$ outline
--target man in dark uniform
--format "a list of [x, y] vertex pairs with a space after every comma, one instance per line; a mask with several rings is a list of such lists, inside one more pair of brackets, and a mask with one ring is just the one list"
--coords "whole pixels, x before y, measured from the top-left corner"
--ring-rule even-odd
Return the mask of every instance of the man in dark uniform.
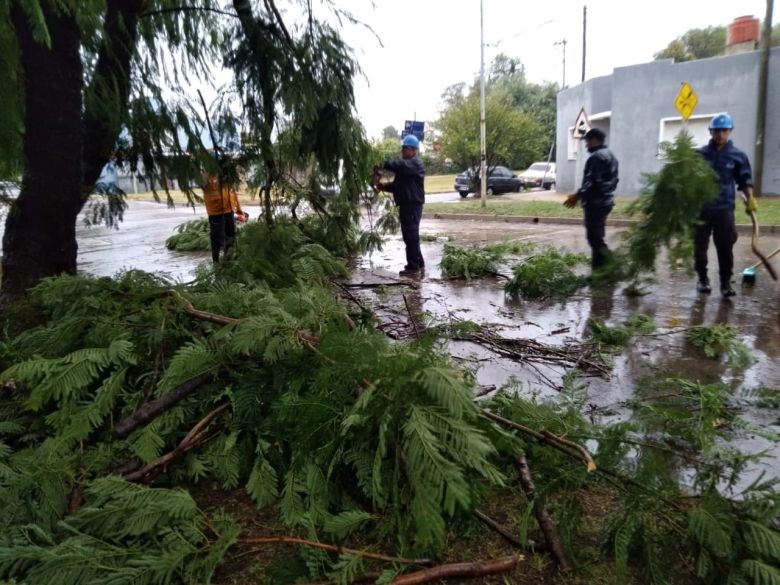
[[712, 292], [707, 272], [709, 239], [711, 235], [717, 252], [721, 292], [724, 298], [732, 297], [736, 294], [731, 285], [731, 279], [733, 272], [733, 246], [737, 239], [734, 213], [736, 194], [735, 184], [745, 194], [746, 212], [757, 211], [757, 204], [754, 197], [751, 168], [747, 155], [732, 144], [730, 137], [733, 127], [732, 117], [725, 112], [713, 117], [709, 127], [711, 139], [707, 145], [699, 149], [700, 154], [709, 162], [719, 179], [720, 191], [715, 199], [704, 206], [699, 216], [700, 223], [696, 231], [694, 245], [695, 269], [698, 275], [697, 292], [705, 294]]
[[377, 189], [392, 193], [395, 203], [399, 208], [399, 212], [402, 235], [406, 250], [406, 264], [404, 268], [399, 274], [403, 276], [419, 276], [424, 266], [424, 262], [420, 248], [419, 226], [421, 219], [423, 206], [425, 201], [424, 184], [425, 171], [424, 166], [418, 155], [419, 147], [419, 141], [414, 135], [408, 135], [403, 138], [401, 145], [401, 159], [391, 160], [385, 162], [381, 168], [396, 173], [393, 182], [383, 184], [378, 182], [379, 167], [374, 168], [375, 175], [374, 180]]
[[605, 241], [605, 228], [606, 220], [614, 205], [614, 192], [618, 183], [618, 162], [614, 155], [604, 144], [606, 136], [600, 129], [592, 128], [583, 136], [590, 155], [585, 164], [583, 182], [577, 193], [570, 195], [563, 205], [573, 209], [579, 201], [584, 211], [584, 222], [587, 240], [592, 250], [591, 269], [596, 270], [604, 265], [609, 251]]

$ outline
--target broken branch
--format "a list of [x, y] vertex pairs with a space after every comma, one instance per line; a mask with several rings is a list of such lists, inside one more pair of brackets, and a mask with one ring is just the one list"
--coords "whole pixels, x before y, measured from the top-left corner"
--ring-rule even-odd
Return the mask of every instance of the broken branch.
[[520, 484], [527, 497], [529, 505], [533, 507], [535, 517], [546, 542], [558, 566], [561, 571], [569, 571], [571, 567], [564, 552], [562, 544], [555, 525], [551, 517], [541, 503], [537, 503], [535, 499], [535, 486], [527, 460], [524, 454], [519, 454], [516, 459], [520, 473]]
[[513, 555], [492, 560], [484, 561], [466, 562], [445, 564], [394, 578], [391, 583], [395, 585], [416, 585], [451, 578], [474, 578], [503, 573], [510, 571], [525, 557], [521, 555]]

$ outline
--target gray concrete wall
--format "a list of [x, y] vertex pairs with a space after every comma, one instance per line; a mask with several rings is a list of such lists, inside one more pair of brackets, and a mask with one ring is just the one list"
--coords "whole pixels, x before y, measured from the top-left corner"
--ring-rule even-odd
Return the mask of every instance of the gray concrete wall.
[[[661, 119], [679, 116], [673, 103], [682, 82], [689, 82], [698, 96], [698, 105], [693, 116], [728, 111], [733, 117], [736, 125], [731, 139], [753, 159], [755, 141], [756, 99], [760, 53], [752, 52], [735, 55], [675, 64], [670, 59], [616, 69], [612, 75], [590, 81], [611, 85], [610, 104], [594, 103], [588, 82], [562, 92], [558, 99], [558, 191], [572, 191], [576, 183], [577, 161], [568, 161], [566, 133], [582, 105], [591, 114], [611, 109], [612, 115], [608, 123], [593, 123], [608, 132], [608, 144], [620, 161], [620, 179], [618, 194], [635, 195], [641, 191], [641, 173], [658, 171], [663, 163], [657, 156]], [[771, 58], [765, 162], [764, 193], [780, 193], [780, 115], [780, 49], [774, 49]]]
[[780, 195], [780, 48], [775, 48], [771, 52], [768, 91], [764, 165], [763, 184], [762, 194]]

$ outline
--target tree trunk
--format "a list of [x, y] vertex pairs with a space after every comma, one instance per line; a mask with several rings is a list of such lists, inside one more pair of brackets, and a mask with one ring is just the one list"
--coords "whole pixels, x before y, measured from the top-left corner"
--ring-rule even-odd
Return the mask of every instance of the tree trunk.
[[103, 25], [104, 33], [93, 78], [86, 92], [84, 120], [83, 188], [85, 195], [91, 192], [104, 166], [108, 162], [115, 147], [122, 125], [126, 118], [130, 88], [131, 60], [136, 50], [139, 18], [145, 4], [144, 0], [108, 0]]
[[79, 29], [73, 17], [65, 13], [56, 13], [42, 3], [51, 40], [50, 48], [34, 39], [25, 14], [17, 3], [11, 3], [11, 18], [17, 35], [24, 78], [24, 171], [20, 194], [8, 214], [3, 240], [2, 283], [0, 299], [4, 302], [21, 296], [42, 278], [61, 273], [74, 273], [76, 269], [77, 249], [75, 230], [77, 216], [82, 206], [82, 70]]

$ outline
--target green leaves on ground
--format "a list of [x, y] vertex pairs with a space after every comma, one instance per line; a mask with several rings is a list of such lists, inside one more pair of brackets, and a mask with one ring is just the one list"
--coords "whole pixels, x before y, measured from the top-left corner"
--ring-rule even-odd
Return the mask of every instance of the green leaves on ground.
[[176, 227], [176, 233], [168, 238], [165, 243], [166, 247], [170, 250], [185, 251], [208, 251], [210, 248], [210, 231], [208, 218], [199, 218], [201, 219], [192, 220], [185, 222]]
[[505, 292], [513, 298], [521, 297], [538, 299], [543, 298], [568, 297], [588, 283], [585, 277], [577, 274], [573, 268], [588, 261], [585, 255], [559, 251], [552, 247], [548, 247], [543, 250], [529, 257], [513, 268], [513, 277], [505, 284]]
[[441, 264], [441, 268], [447, 276], [454, 278], [463, 278], [470, 279], [497, 275], [501, 265], [508, 256], [516, 256], [529, 253], [534, 247], [532, 243], [515, 241], [507, 241], [475, 247], [465, 247], [453, 244], [445, 244]]
[[737, 331], [731, 325], [716, 324], [709, 326], [695, 326], [687, 329], [685, 335], [686, 342], [702, 351], [707, 358], [718, 359], [725, 354], [729, 364], [735, 367], [743, 367], [750, 364], [754, 359], [746, 345], [737, 338]]

